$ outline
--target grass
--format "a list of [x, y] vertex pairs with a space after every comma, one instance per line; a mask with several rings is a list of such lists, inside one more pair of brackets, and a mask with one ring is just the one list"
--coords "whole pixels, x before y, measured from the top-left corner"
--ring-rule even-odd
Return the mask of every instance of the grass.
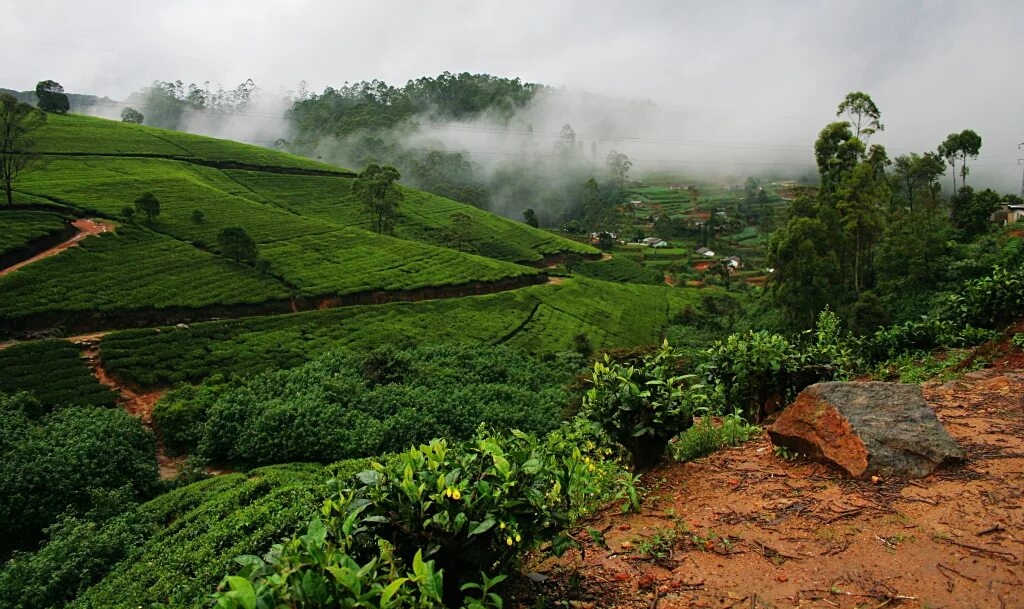
[[35, 240], [63, 232], [67, 225], [65, 219], [57, 213], [16, 209], [8, 209], [0, 207], [0, 257], [9, 253], [23, 248]]
[[110, 155], [155, 155], [212, 162], [231, 162], [270, 167], [344, 172], [345, 170], [302, 157], [255, 146], [152, 127], [71, 114], [67, 115], [47, 114], [47, 124], [34, 135], [37, 141], [37, 150], [42, 153]]
[[383, 343], [406, 345], [459, 340], [492, 344], [505, 343], [539, 355], [570, 351], [575, 334], [585, 333], [595, 347], [617, 347], [656, 342], [674, 314], [699, 298], [696, 290], [608, 283], [579, 278], [566, 280], [560, 285], [540, 285], [490, 295], [409, 303], [356, 306], [286, 315], [193, 324], [188, 330], [148, 329], [118, 331], [106, 336], [101, 344], [101, 355], [106, 368], [123, 379], [145, 385], [163, 385], [200, 380], [215, 373], [242, 374], [293, 367], [308, 361], [315, 353], [338, 346], [364, 350]]
[[[526, 225], [491, 214], [482, 210], [428, 193], [403, 188], [404, 199], [401, 205], [395, 236], [404, 239], [444, 246], [451, 242], [447, 233], [452, 230], [459, 218], [452, 218], [453, 214], [462, 214], [463, 229], [472, 252], [485, 256], [515, 262], [537, 262], [547, 255], [563, 252], [594, 254], [596, 249]], [[259, 172], [238, 170], [224, 172], [238, 184], [248, 190], [247, 197], [255, 197], [301, 215], [326, 221], [336, 225], [369, 228], [368, 220], [361, 210], [361, 205], [351, 194], [351, 180], [311, 176], [284, 176]]]
[[53, 406], [72, 405], [112, 406], [118, 394], [98, 382], [84, 361], [80, 350], [68, 341], [52, 339], [14, 345], [0, 350], [0, 391], [5, 393], [28, 392], [44, 404]]

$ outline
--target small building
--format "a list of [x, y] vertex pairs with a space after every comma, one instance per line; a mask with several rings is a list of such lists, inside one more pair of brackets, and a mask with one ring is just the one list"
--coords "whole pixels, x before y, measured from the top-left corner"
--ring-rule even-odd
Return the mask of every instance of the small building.
[[690, 190], [690, 186], [683, 184], [669, 184], [668, 189], [674, 191], [686, 191]]
[[732, 268], [737, 270], [742, 268], [742, 264], [741, 259], [737, 256], [730, 256], [723, 259], [723, 263]]
[[702, 247], [696, 248], [695, 253], [706, 257], [714, 257], [716, 252], [706, 247]]
[[630, 200], [630, 204], [635, 210], [644, 206], [644, 202], [641, 200], [632, 200], [631, 202]]
[[991, 217], [992, 220], [1003, 225], [1011, 224], [1020, 221], [1024, 220], [1024, 204], [1004, 204], [1002, 209], [995, 212]]
[[659, 248], [663, 248], [668, 247], [668, 243], [662, 239], [655, 237], [648, 237], [641, 240], [642, 244], [648, 247]]

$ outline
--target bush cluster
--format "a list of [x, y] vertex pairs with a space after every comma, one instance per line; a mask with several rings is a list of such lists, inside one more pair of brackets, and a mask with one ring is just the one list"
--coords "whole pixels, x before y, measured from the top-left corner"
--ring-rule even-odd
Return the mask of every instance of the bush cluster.
[[502, 429], [516, 428], [542, 434], [557, 427], [567, 398], [560, 381], [568, 380], [571, 370], [557, 371], [510, 347], [467, 345], [409, 348], [380, 347], [365, 354], [337, 350], [293, 370], [260, 374], [249, 379], [226, 382], [216, 377], [197, 387], [186, 387], [170, 393], [154, 409], [154, 420], [169, 444], [210, 460], [240, 462], [251, 465], [301, 461], [326, 462], [393, 452], [440, 437], [458, 440], [470, 437], [480, 422]]

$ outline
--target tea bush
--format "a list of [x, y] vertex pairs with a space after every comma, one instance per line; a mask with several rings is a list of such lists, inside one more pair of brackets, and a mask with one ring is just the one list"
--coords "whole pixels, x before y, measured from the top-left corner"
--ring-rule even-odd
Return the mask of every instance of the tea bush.
[[262, 374], [246, 380], [225, 381], [216, 377], [197, 387], [186, 387], [170, 393], [154, 409], [154, 421], [169, 444], [211, 460], [242, 462], [250, 465], [302, 461], [329, 461], [389, 453], [439, 437], [460, 440], [470, 437], [481, 422], [502, 429], [516, 428], [543, 434], [557, 427], [567, 398], [561, 387], [574, 370], [555, 368], [553, 362], [541, 363], [510, 347], [473, 345], [437, 345], [405, 349], [383, 346], [364, 354], [346, 351], [330, 352], [296, 369]]
[[638, 365], [614, 362], [606, 353], [604, 360], [595, 363], [590, 381], [592, 385], [583, 400], [583, 414], [600, 423], [609, 434], [629, 451], [634, 465], [640, 469], [650, 469], [659, 462], [670, 439], [692, 425], [695, 409], [704, 405], [707, 399], [694, 375], [681, 372], [681, 362], [666, 341], [660, 350], [642, 357]]

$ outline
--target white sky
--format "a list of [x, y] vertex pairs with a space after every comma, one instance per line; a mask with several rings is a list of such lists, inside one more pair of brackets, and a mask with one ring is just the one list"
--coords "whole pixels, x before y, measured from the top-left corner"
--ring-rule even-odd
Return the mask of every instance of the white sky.
[[1012, 192], [1020, 186], [1017, 143], [1024, 142], [1024, 2], [789, 1], [785, 2], [523, 1], [406, 1], [334, 2], [307, 0], [121, 0], [93, 1], [0, 0], [0, 86], [26, 90], [45, 77], [60, 81], [68, 91], [122, 97], [155, 79], [219, 83], [229, 88], [251, 76], [264, 89], [293, 88], [304, 78], [314, 88], [377, 77], [397, 86], [412, 78], [448, 71], [482, 72], [635, 100], [646, 99], [691, 117], [688, 133], [705, 140], [811, 146], [817, 131], [833, 118], [835, 106], [848, 90], [868, 91], [882, 110], [887, 131], [877, 139], [892, 151], [933, 149], [948, 132], [972, 127], [984, 137], [983, 154], [971, 173]]

